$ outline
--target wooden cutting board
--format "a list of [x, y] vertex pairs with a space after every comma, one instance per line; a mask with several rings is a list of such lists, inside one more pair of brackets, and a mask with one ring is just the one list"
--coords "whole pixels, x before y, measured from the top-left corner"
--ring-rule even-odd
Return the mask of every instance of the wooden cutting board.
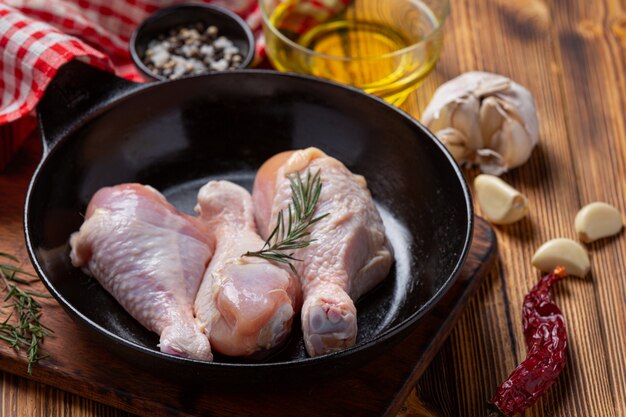
[[[88, 334], [71, 319], [54, 300], [45, 302], [42, 320], [55, 334], [45, 340], [44, 353], [50, 357], [40, 362], [31, 376], [27, 375], [26, 357], [22, 354], [18, 355], [5, 344], [0, 343], [0, 370], [27, 377], [142, 416], [170, 415], [175, 416], [197, 416], [201, 415], [222, 416], [368, 416], [395, 415], [410, 391], [452, 329], [468, 299], [480, 285], [481, 279], [490, 268], [496, 256], [497, 246], [493, 229], [483, 220], [477, 217], [472, 248], [462, 273], [457, 281], [430, 313], [424, 317], [415, 331], [383, 355], [360, 367], [326, 379], [290, 381], [268, 381], [264, 386], [251, 388], [223, 387], [216, 381], [207, 381], [206, 385], [180, 384], [138, 368], [91, 340]], [[29, 152], [23, 165], [15, 172], [0, 177], [0, 190], [14, 198], [0, 200], [0, 252], [12, 253], [26, 259], [21, 226], [22, 218], [22, 206], [28, 180], [36, 162], [35, 152]], [[25, 269], [33, 271], [28, 264]]]

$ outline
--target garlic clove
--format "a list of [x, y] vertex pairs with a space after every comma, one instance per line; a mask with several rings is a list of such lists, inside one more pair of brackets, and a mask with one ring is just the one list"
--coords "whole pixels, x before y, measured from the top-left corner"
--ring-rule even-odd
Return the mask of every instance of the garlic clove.
[[470, 95], [456, 100], [455, 99], [456, 107], [454, 112], [451, 116], [451, 126], [460, 131], [463, 132], [467, 140], [468, 157], [472, 157], [473, 150], [481, 148], [483, 144], [482, 136], [480, 132], [479, 115], [480, 102], [475, 96]]
[[502, 225], [512, 223], [518, 221], [528, 214], [529, 208], [529, 204], [528, 200], [524, 195], [496, 176], [481, 174], [476, 177], [474, 181], [474, 190], [478, 202], [487, 219], [493, 223]]
[[568, 274], [580, 277], [584, 277], [589, 273], [590, 267], [590, 261], [586, 250], [578, 243], [570, 239], [562, 238], [557, 238], [547, 242], [537, 249], [532, 259], [532, 264], [537, 268], [543, 272], [549, 272], [558, 266], [564, 266]]
[[427, 121], [421, 120], [430, 130], [434, 132], [442, 130], [451, 127], [452, 121], [451, 121], [453, 113], [455, 112], [457, 106], [457, 102], [453, 102], [448, 105], [444, 106], [435, 113], [432, 118]]
[[589, 243], [599, 239], [615, 235], [621, 231], [623, 227], [623, 222], [621, 214], [616, 208], [606, 203], [600, 202], [595, 202], [587, 205], [578, 212], [575, 218], [575, 227], [580, 239], [584, 242]]
[[525, 128], [517, 113], [508, 105], [500, 99], [492, 96], [483, 100], [480, 111], [481, 130], [486, 147], [499, 156], [496, 160], [491, 153], [489, 160], [477, 159], [476, 163], [480, 165], [482, 171], [491, 173], [496, 172], [501, 173], [524, 164], [530, 157], [535, 144]]
[[560, 238], [550, 240], [539, 247], [533, 256], [532, 264], [542, 272], [551, 272], [558, 266], [563, 266], [568, 274], [583, 278], [588, 273], [591, 266], [587, 252], [579, 243], [569, 239]]
[[[457, 97], [449, 102], [427, 117], [421, 118], [424, 125], [433, 132], [445, 132], [448, 127], [457, 130], [464, 139], [464, 144], [465, 151], [457, 158], [458, 151], [452, 152], [455, 156], [458, 162], [472, 158], [476, 149], [482, 147], [482, 137], [480, 133], [479, 116], [479, 110], [480, 104], [477, 98], [471, 95]], [[435, 135], [441, 140], [442, 138], [437, 134]]]
[[492, 138], [497, 132], [501, 131], [502, 127], [507, 115], [503, 108], [501, 106], [498, 99], [492, 96], [486, 98], [482, 101], [479, 114], [481, 133], [484, 141], [485, 147], [490, 148], [492, 147]]
[[467, 138], [459, 130], [449, 127], [435, 133], [435, 135], [444, 145], [452, 155], [455, 160], [458, 161], [462, 160], [465, 156], [467, 152]]
[[501, 155], [503, 164], [506, 169], [514, 168], [523, 164], [529, 159], [534, 147], [529, 137], [527, 132], [521, 124], [516, 120], [512, 118], [505, 118], [502, 128], [498, 133], [491, 138], [492, 142], [492, 149]]

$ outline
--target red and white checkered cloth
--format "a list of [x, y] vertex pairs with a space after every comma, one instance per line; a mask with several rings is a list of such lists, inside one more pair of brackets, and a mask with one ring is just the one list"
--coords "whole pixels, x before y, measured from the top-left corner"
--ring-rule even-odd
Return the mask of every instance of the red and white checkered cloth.
[[[141, 21], [160, 8], [182, 2], [174, 0], [4, 0], [0, 6], [0, 91], [1, 98], [0, 113], [0, 125], [13, 121], [27, 114], [33, 109], [59, 67], [73, 58], [79, 57], [92, 65], [105, 69], [114, 70], [121, 76], [131, 79], [140, 80], [129, 60], [128, 43], [132, 32]], [[215, 1], [207, 0], [206, 3], [218, 3], [235, 11], [244, 17], [258, 30], [259, 24], [256, 0], [229, 0]]]

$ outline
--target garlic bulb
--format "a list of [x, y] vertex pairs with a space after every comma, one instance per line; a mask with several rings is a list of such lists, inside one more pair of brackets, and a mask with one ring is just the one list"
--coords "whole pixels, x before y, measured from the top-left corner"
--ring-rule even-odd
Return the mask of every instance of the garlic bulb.
[[445, 145], [457, 161], [478, 165], [483, 172], [494, 175], [499, 175], [526, 162], [538, 140], [539, 132], [538, 123], [533, 96], [527, 89], [504, 76], [483, 72], [468, 72], [449, 81], [438, 88], [422, 116], [422, 121]]

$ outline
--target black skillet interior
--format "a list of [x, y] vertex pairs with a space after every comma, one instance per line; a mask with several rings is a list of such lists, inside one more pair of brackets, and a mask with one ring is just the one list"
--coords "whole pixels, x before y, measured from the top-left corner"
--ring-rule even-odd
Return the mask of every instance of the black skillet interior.
[[[377, 352], [414, 324], [440, 294], [451, 284], [463, 261], [469, 247], [472, 223], [470, 198], [461, 173], [439, 143], [423, 127], [394, 108], [357, 91], [310, 78], [265, 71], [242, 71], [192, 78], [140, 88], [123, 85], [110, 77], [102, 85], [114, 83], [94, 95], [101, 107], [80, 119], [57, 108], [41, 111], [42, 130], [47, 142], [58, 142], [45, 157], [31, 184], [26, 209], [26, 238], [35, 266], [48, 287], [70, 314], [96, 332], [113, 350], [120, 351], [137, 363], [152, 366], [175, 365], [172, 369], [194, 370], [199, 375], [216, 370], [239, 375], [235, 370], [297, 368], [322, 365], [328, 369]], [[312, 359], [306, 357], [296, 323], [293, 336], [286, 348], [258, 362], [218, 357], [218, 363], [205, 363], [174, 358], [157, 351], [158, 338], [136, 322], [95, 281], [70, 265], [68, 238], [81, 226], [84, 211], [92, 195], [101, 187], [127, 182], [139, 182], [159, 188], [179, 209], [191, 213], [199, 187], [211, 179], [229, 179], [250, 189], [256, 170], [268, 158], [280, 151], [315, 146], [344, 162], [353, 172], [364, 175], [385, 219], [396, 254], [396, 264], [386, 282], [358, 303], [359, 336], [356, 347], [347, 351]], [[116, 88], [137, 90], [116, 101]], [[43, 103], [49, 107], [57, 101], [53, 88]], [[45, 126], [62, 118], [72, 119], [63, 126]], [[91, 76], [102, 77], [90, 69]]]

